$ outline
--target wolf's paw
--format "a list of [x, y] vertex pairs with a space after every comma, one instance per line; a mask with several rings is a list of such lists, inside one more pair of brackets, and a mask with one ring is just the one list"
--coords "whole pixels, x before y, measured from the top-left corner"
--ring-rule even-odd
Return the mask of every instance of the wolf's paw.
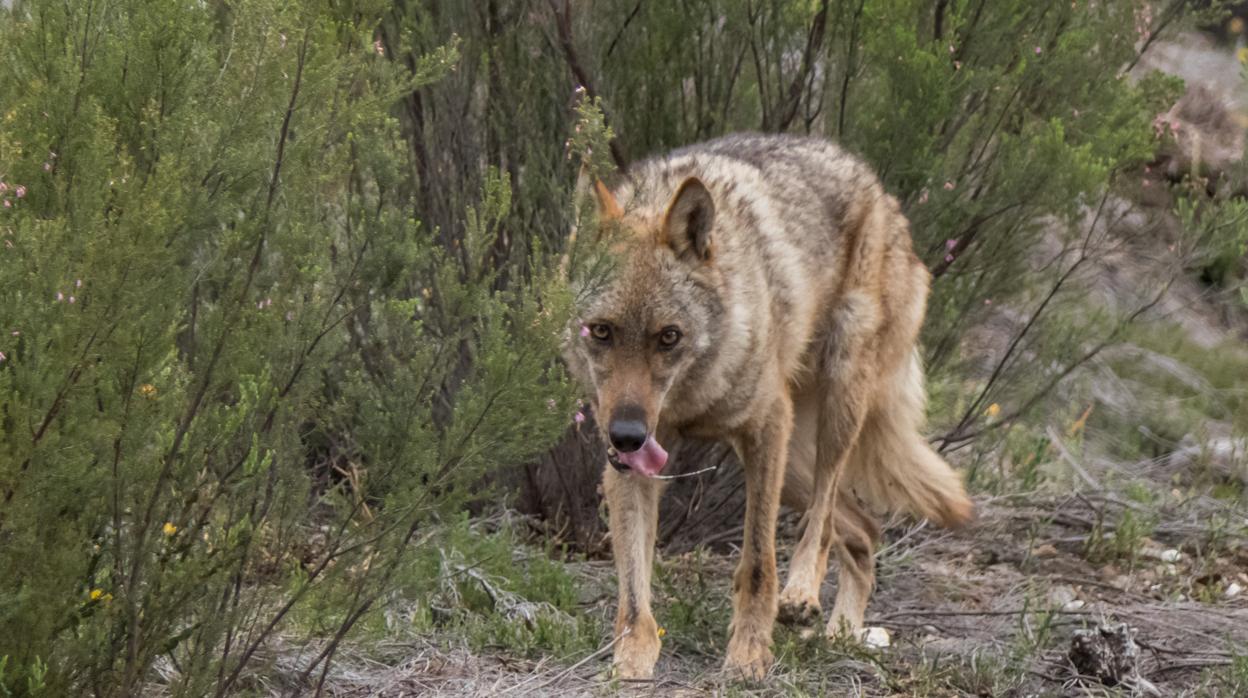
[[770, 649], [770, 642], [763, 638], [757, 637], [745, 638], [734, 635], [730, 641], [724, 664], [724, 671], [732, 678], [751, 680], [760, 680], [765, 677], [774, 661], [774, 657]]
[[806, 628], [815, 626], [821, 618], [821, 608], [817, 600], [805, 599], [792, 599], [786, 598], [782, 595], [779, 605], [777, 620], [790, 627]]
[[651, 678], [660, 653], [661, 642], [655, 632], [640, 632], [636, 629], [620, 639], [615, 649], [613, 663], [613, 675], [622, 679], [647, 679]]

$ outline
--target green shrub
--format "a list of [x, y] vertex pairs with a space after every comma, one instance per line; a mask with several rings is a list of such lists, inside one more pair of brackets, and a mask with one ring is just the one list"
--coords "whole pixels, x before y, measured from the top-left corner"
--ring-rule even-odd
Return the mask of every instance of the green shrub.
[[[339, 641], [394, 584], [406, 551], [444, 516], [481, 497], [481, 475], [539, 452], [561, 434], [571, 415], [571, 395], [553, 357], [568, 302], [547, 255], [535, 249], [522, 268], [488, 254], [512, 205], [508, 175], [487, 172], [482, 193], [459, 209], [463, 229], [452, 246], [419, 220], [407, 148], [391, 109], [403, 94], [448, 74], [459, 59], [455, 40], [406, 65], [388, 60], [374, 38], [383, 3], [145, 2], [104, 3], [18, 2], [0, 25], [0, 179], [10, 185], [1, 214], [0, 347], [0, 657], [4, 657], [3, 690], [17, 694], [137, 695], [160, 662], [172, 695], [236, 693], [259, 648], [309, 605], [329, 610], [310, 632]], [[337, 642], [305, 654], [304, 678], [325, 668]]]

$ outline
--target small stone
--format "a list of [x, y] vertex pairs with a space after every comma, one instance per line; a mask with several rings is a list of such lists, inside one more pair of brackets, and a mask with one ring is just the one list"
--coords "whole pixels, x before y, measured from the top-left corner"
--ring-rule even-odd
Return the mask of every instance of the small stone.
[[1055, 607], [1064, 607], [1077, 599], [1077, 595], [1074, 589], [1069, 586], [1062, 585], [1053, 587], [1048, 594], [1049, 602]]
[[1172, 563], [1180, 561], [1182, 557], [1182, 553], [1176, 549], [1169, 549], [1162, 551], [1160, 558], [1163, 562]]
[[1034, 548], [1032, 552], [1033, 557], [1040, 558], [1048, 558], [1057, 556], [1058, 552], [1053, 544], [1045, 543]]
[[1228, 585], [1224, 591], [1224, 598], [1233, 598], [1241, 593], [1244, 587], [1237, 583], [1233, 582]]
[[876, 626], [864, 628], [861, 632], [861, 640], [865, 646], [874, 649], [882, 649], [891, 646], [891, 638], [889, 633], [885, 628]]

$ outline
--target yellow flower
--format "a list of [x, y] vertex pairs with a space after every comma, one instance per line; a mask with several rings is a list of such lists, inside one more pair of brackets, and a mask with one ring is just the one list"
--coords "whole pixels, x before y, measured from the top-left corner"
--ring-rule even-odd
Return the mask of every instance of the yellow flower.
[[994, 418], [998, 416], [1001, 410], [1000, 405], [996, 403], [990, 404], [985, 411], [985, 415], [990, 418]]
[[101, 589], [97, 588], [91, 590], [89, 593], [89, 597], [91, 601], [98, 601], [107, 602], [113, 599], [112, 593], [106, 593]]
[[164, 535], [169, 536], [173, 536], [177, 532], [178, 528], [177, 526], [170, 522], [166, 522], [163, 527], [163, 531]]
[[154, 399], [157, 394], [157, 390], [155, 386], [149, 383], [145, 383], [139, 387], [139, 393], [144, 397], [148, 399]]
[[657, 631], [657, 635], [659, 638], [663, 638], [666, 634], [666, 632], [665, 628], [661, 627], [659, 627]]
[[1248, 63], [1248, 47], [1240, 47], [1236, 52], [1237, 59], [1242, 63]]
[[1083, 430], [1093, 408], [1093, 405], [1089, 405], [1081, 415], [1070, 427], [1068, 431], [1068, 436], [1073, 437]]

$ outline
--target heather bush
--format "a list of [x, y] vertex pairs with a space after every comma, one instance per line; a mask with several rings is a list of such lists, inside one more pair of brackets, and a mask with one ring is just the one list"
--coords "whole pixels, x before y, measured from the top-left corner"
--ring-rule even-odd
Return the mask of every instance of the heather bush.
[[[547, 447], [569, 421], [573, 407], [553, 353], [567, 301], [543, 251], [533, 249], [523, 268], [489, 254], [511, 204], [513, 182], [492, 170], [458, 212], [465, 225], [452, 246], [421, 221], [393, 104], [414, 89], [447, 76], [460, 58], [453, 37], [406, 65], [388, 60], [375, 33], [382, 4], [289, 3], [250, 0], [236, 3], [18, 3], [0, 26], [0, 180], [4, 182], [0, 380], [0, 653], [5, 694], [137, 695], [157, 676], [178, 696], [239, 692], [263, 643], [309, 631], [321, 640], [302, 657], [304, 679], [314, 681], [340, 641], [390, 587], [406, 551], [429, 536], [437, 521], [479, 497], [481, 475]], [[290, 625], [291, 612], [311, 605], [321, 611], [313, 628]]]

